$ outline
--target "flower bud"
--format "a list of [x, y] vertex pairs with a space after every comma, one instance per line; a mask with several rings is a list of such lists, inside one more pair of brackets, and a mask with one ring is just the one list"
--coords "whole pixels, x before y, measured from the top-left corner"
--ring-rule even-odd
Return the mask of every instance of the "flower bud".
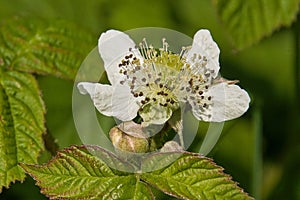
[[127, 134], [121, 130], [120, 129], [119, 127], [113, 127], [110, 131], [109, 135], [113, 145], [117, 150], [135, 153], [144, 153], [148, 152], [149, 148], [149, 143], [147, 139], [148, 138], [137, 137]]

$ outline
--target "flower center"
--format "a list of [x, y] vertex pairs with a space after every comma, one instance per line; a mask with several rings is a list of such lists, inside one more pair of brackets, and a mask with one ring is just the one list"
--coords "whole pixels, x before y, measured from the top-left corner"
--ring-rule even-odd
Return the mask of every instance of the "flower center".
[[163, 47], [159, 49], [154, 49], [152, 45], [148, 45], [145, 39], [139, 44], [139, 50], [144, 59], [140, 60], [131, 49], [129, 49], [130, 53], [120, 62], [119, 66], [120, 70], [119, 73], [123, 74], [125, 78], [119, 83], [128, 85], [132, 94], [139, 101], [142, 110], [144, 106], [154, 103], [163, 107], [169, 107], [175, 110], [179, 107], [179, 102], [189, 102], [193, 106], [199, 106], [199, 109], [207, 109], [210, 104], [211, 96], [206, 96], [207, 91], [211, 83], [211, 73], [214, 73], [205, 68], [208, 61], [206, 57], [196, 54], [193, 55], [188, 63], [185, 55], [189, 48], [183, 47], [180, 54], [174, 54], [168, 50], [168, 44], [165, 39], [162, 40], [163, 44]]

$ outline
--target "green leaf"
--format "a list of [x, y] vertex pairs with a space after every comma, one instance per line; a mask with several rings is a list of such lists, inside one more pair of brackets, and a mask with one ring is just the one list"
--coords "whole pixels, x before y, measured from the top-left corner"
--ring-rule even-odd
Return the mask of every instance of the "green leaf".
[[25, 18], [15, 18], [4, 23], [0, 29], [0, 193], [3, 186], [8, 187], [10, 183], [18, 180], [22, 181], [25, 176], [25, 172], [18, 165], [19, 162], [30, 163], [37, 163], [37, 159], [41, 151], [45, 151], [43, 140], [43, 133], [45, 133], [45, 109], [36, 80], [30, 73], [52, 75], [64, 78], [71, 79], [75, 77], [76, 72], [82, 61], [93, 45], [91, 35], [86, 32], [82, 31], [77, 27], [66, 22], [60, 21], [50, 24], [42, 21]]
[[[236, 183], [232, 181], [230, 176], [223, 173], [222, 168], [213, 163], [211, 159], [205, 157], [198, 154], [186, 153], [174, 153], [170, 153], [170, 155], [181, 154], [183, 155], [173, 163], [167, 167], [153, 172], [141, 174], [141, 179], [167, 194], [182, 199], [188, 199], [192, 200], [197, 199], [221, 199], [219, 200], [228, 199], [232, 200], [235, 199], [253, 199], [240, 189]], [[161, 153], [156, 156], [161, 157]]]
[[82, 146], [80, 147], [73, 146], [58, 152], [57, 156], [47, 163], [43, 165], [34, 165], [20, 164], [37, 182], [37, 186], [41, 187], [41, 192], [51, 199], [59, 198], [60, 199], [132, 199], [136, 200], [141, 199], [154, 199], [150, 188], [144, 183], [139, 180], [139, 175], [122, 173], [124, 175], [117, 174], [111, 169], [101, 160], [97, 157], [91, 154], [88, 150], [95, 152], [104, 150], [98, 147], [89, 146], [88, 148]]
[[36, 80], [32, 75], [11, 71], [4, 71], [0, 69], [0, 193], [3, 186], [8, 187], [11, 182], [24, 179], [25, 175], [24, 171], [18, 165], [19, 162], [33, 163], [37, 163], [37, 159], [39, 154], [44, 148], [42, 136], [45, 131], [44, 123], [45, 119], [44, 118], [45, 108], [39, 92]]
[[82, 31], [79, 27], [63, 21], [57, 21], [53, 23], [46, 23], [42, 21], [27, 19], [21, 19], [17, 18], [4, 23], [6, 24], [0, 28], [0, 54], [2, 58], [2, 64], [7, 68], [11, 70], [15, 70], [46, 75], [53, 75], [64, 78], [73, 79], [81, 63], [94, 45], [92, 37], [88, 32]]
[[249, 1], [239, 0], [213, 0], [217, 9], [219, 16], [223, 22], [225, 27], [228, 31], [236, 47], [240, 49], [249, 46], [258, 41], [262, 38], [269, 35], [278, 28], [282, 26], [289, 26], [295, 19], [297, 13], [299, 9], [300, 0], [253, 0]]

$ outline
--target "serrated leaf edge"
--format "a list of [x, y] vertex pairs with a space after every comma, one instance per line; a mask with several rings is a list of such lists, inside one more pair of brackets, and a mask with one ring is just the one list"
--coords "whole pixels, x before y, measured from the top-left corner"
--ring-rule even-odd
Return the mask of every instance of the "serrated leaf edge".
[[[252, 199], [254, 200], [254, 198], [252, 197], [240, 187], [238, 186], [238, 182], [233, 181], [232, 176], [231, 176], [228, 174], [224, 173], [224, 168], [220, 166], [219, 166], [210, 158], [208, 158], [200, 154], [195, 153], [191, 152], [186, 152], [186, 151], [184, 152], [171, 152], [174, 153], [180, 153], [184, 155], [189, 155], [197, 157], [201, 159], [205, 159], [217, 169], [218, 173], [219, 174], [225, 177], [227, 181], [233, 183], [234, 187], [240, 191], [240, 192], [246, 194], [244, 195], [250, 198], [248, 199]], [[144, 179], [143, 180], [143, 176], [141, 176], [141, 180], [142, 180], [150, 185], [155, 188], [167, 194], [176, 198], [178, 198], [186, 200], [193, 200], [183, 197], [181, 197], [176, 194], [166, 191], [151, 183]], [[145, 173], [148, 174], [152, 174], [150, 173]], [[170, 166], [173, 164], [169, 165]], [[157, 171], [159, 171], [158, 169]]]

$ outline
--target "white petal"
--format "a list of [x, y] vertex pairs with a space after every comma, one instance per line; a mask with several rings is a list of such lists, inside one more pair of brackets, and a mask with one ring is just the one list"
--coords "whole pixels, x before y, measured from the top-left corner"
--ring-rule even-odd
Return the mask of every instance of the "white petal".
[[[205, 113], [196, 107], [193, 107], [193, 112], [195, 116], [199, 119], [210, 122], [220, 122], [230, 120], [239, 117], [245, 113], [249, 107], [250, 98], [247, 92], [236, 85], [224, 83], [220, 83], [210, 87], [207, 95], [212, 97], [212, 106], [211, 104]], [[208, 116], [211, 115], [211, 117]]]
[[112, 111], [112, 103], [111, 98], [112, 100], [113, 88], [111, 87], [113, 86], [100, 84], [98, 83], [80, 82], [77, 86], [81, 94], [89, 94], [95, 106], [99, 112], [107, 116], [112, 116], [113, 112]]
[[113, 116], [114, 116], [122, 121], [129, 121], [135, 118], [140, 107], [137, 103], [139, 99], [134, 97], [131, 93], [130, 89], [128, 85], [124, 85], [118, 84], [114, 87], [114, 93], [112, 97], [112, 104]]
[[136, 102], [134, 98], [130, 93], [130, 89], [125, 86], [118, 85], [115, 87], [109, 85], [105, 85], [97, 83], [82, 82], [78, 84], [79, 91], [83, 94], [89, 94], [95, 106], [99, 112], [107, 116], [112, 116], [117, 118], [122, 121], [128, 121], [133, 119], [137, 114], [139, 107]]
[[206, 67], [209, 69], [214, 71], [211, 74], [214, 79], [218, 74], [219, 68], [219, 57], [220, 51], [217, 45], [214, 41], [209, 31], [204, 29], [201, 29], [194, 35], [192, 47], [188, 52], [187, 55], [187, 61], [191, 63], [192, 65], [192, 58], [196, 52], [197, 56], [199, 53], [202, 57], [205, 56], [208, 60]]
[[101, 35], [98, 41], [98, 48], [100, 55], [104, 62], [104, 66], [108, 76], [109, 81], [113, 85], [119, 82], [123, 75], [119, 73], [119, 69], [118, 65], [124, 57], [130, 53], [129, 48], [133, 48], [132, 49], [133, 52], [136, 57], [141, 59], [141, 56], [138, 50], [134, 48], [135, 46], [135, 42], [126, 34], [120, 31], [114, 30], [109, 30], [106, 32], [101, 34]]

